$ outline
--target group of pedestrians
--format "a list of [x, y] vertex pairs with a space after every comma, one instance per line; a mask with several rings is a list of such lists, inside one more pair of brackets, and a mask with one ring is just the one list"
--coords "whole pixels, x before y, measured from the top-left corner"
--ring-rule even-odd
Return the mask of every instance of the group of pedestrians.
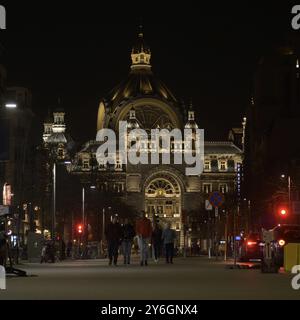
[[153, 227], [151, 221], [151, 220], [146, 217], [146, 214], [143, 210], [141, 218], [136, 221], [135, 227], [130, 223], [128, 219], [124, 219], [124, 224], [120, 224], [116, 216], [113, 217], [111, 222], [107, 226], [105, 232], [108, 248], [109, 265], [117, 265], [119, 251], [119, 247], [121, 246], [124, 259], [124, 264], [127, 265], [131, 263], [131, 250], [135, 236], [137, 238], [140, 256], [140, 266], [147, 266], [148, 264], [149, 247], [152, 243], [152, 247], [154, 260], [157, 263], [162, 251], [163, 246], [165, 250], [166, 263], [173, 263], [174, 249], [174, 243], [176, 239], [176, 232], [172, 229], [169, 222], [163, 231], [158, 224], [154, 222]]

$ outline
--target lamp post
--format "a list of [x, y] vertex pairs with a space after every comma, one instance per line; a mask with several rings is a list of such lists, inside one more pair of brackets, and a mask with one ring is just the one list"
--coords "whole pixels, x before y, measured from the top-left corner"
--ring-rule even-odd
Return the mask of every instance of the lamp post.
[[105, 230], [105, 208], [103, 208], [102, 213], [102, 230], [101, 245], [101, 252], [104, 258], [104, 246]]
[[291, 178], [292, 177], [288, 176], [288, 203], [289, 209], [290, 215], [292, 211], [291, 200]]
[[[104, 248], [105, 232], [105, 228], [106, 216], [106, 212], [105, 207], [103, 207], [102, 212], [102, 231], [101, 248], [103, 256], [104, 254]], [[109, 213], [111, 209], [111, 208], [112, 207], [108, 207]]]
[[[289, 213], [291, 214], [292, 209], [291, 200], [291, 179], [290, 175], [287, 176], [288, 186], [288, 205]], [[282, 173], [281, 178], [285, 179], [283, 178], [286, 178], [286, 176], [287, 175], [283, 174]]]
[[82, 219], [83, 231], [83, 235], [85, 232], [85, 187], [83, 187], [82, 190]]
[[53, 204], [52, 221], [52, 228], [51, 233], [53, 241], [55, 239], [55, 235], [56, 219], [56, 164], [54, 161], [53, 168]]
[[103, 208], [102, 217], [102, 242], [104, 241], [105, 233], [105, 208]]
[[[51, 231], [51, 235], [53, 240], [55, 239], [56, 221], [56, 213], [57, 199], [56, 195], [57, 183], [57, 164], [55, 160], [53, 162], [53, 202], [52, 218], [52, 222], [51, 224], [52, 226]], [[65, 161], [61, 164], [67, 165], [71, 164], [71, 161]]]
[[[82, 227], [83, 225], [82, 235], [84, 247], [88, 239], [88, 224], [87, 222], [85, 209], [86, 205], [86, 199], [87, 191], [85, 187], [84, 185], [82, 188]], [[88, 188], [91, 190], [96, 190], [96, 186], [94, 185], [92, 185]]]

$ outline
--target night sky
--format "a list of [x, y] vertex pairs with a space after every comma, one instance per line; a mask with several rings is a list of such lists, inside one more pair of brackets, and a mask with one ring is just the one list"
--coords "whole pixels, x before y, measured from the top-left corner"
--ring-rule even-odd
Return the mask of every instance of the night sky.
[[53, 2], [42, 1], [34, 5], [26, 1], [10, 1], [6, 4], [7, 16], [7, 30], [0, 32], [0, 41], [5, 50], [0, 58], [8, 72], [8, 85], [18, 85], [32, 88], [35, 113], [42, 119], [46, 114], [49, 107], [56, 105], [59, 97], [67, 113], [67, 122], [70, 133], [77, 140], [81, 142], [95, 138], [96, 130], [96, 118], [99, 101], [110, 90], [128, 75], [130, 64], [130, 50], [137, 36], [138, 25], [143, 22], [145, 39], [152, 51], [152, 64], [154, 73], [168, 85], [178, 99], [182, 98], [188, 103], [192, 97], [200, 126], [206, 130], [206, 139], [224, 139], [230, 127], [239, 125], [251, 95], [253, 75], [259, 59], [277, 46], [286, 42], [287, 35], [291, 30], [291, 5], [286, 0], [279, 4], [270, 1], [232, 2], [221, 5], [214, 1], [208, 5], [201, 1], [182, 1], [177, 3], [165, 1], [128, 2], [120, 6], [119, 2], [91, 1], [65, 6]]

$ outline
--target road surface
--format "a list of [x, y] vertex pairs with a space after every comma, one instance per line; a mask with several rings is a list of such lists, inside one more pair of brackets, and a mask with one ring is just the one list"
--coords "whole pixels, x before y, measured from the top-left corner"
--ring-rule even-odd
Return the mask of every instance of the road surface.
[[66, 261], [53, 264], [24, 264], [19, 267], [27, 271], [30, 276], [25, 278], [9, 277], [7, 281], [7, 291], [0, 291], [0, 300], [7, 299], [17, 300], [22, 299], [47, 299], [61, 299], [65, 300], [74, 299], [90, 299], [94, 300], [113, 299], [121, 300], [160, 299], [294, 299], [300, 299], [300, 291], [293, 290], [291, 286], [291, 275], [285, 273], [273, 274], [263, 274], [258, 270], [232, 270], [225, 268], [224, 262], [217, 262], [213, 259], [209, 260], [205, 257], [195, 257], [191, 258], [176, 258], [174, 265], [167, 265], [162, 261], [157, 264], [151, 261], [148, 267], [140, 267], [136, 258], [133, 265], [125, 266], [121, 264], [116, 267], [107, 265], [107, 260]]

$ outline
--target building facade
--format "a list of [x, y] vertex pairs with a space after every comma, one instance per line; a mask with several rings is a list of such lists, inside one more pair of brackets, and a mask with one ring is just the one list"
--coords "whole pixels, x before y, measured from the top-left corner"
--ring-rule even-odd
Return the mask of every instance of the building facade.
[[[257, 67], [254, 79], [254, 93], [247, 111], [247, 118], [245, 152], [245, 178], [247, 182], [245, 189], [247, 196], [252, 202], [253, 219], [259, 225], [263, 225], [270, 228], [281, 222], [278, 211], [281, 207], [285, 207], [289, 212], [286, 223], [299, 223], [300, 178], [300, 152], [298, 140], [300, 133], [299, 125], [300, 117], [300, 58], [299, 41], [291, 38], [290, 45], [279, 47], [262, 57]], [[289, 196], [291, 202], [289, 206]]]
[[[234, 144], [235, 135], [231, 134], [232, 141], [214, 142], [206, 141], [204, 149], [204, 173], [193, 176], [186, 175], [187, 164], [155, 164], [138, 164], [124, 163], [122, 158], [116, 156], [113, 164], [97, 159], [97, 150], [102, 143], [94, 139], [85, 143], [72, 159], [72, 164], [68, 166], [69, 172], [79, 177], [82, 184], [86, 186], [95, 186], [99, 192], [111, 194], [139, 212], [143, 209], [152, 220], [156, 216], [160, 223], [171, 222], [173, 227], [178, 233], [178, 237], [182, 246], [186, 229], [190, 232], [190, 238], [200, 238], [199, 224], [204, 223], [199, 217], [206, 215], [205, 201], [212, 191], [219, 191], [225, 195], [234, 195], [237, 190], [237, 169], [243, 160], [243, 150]], [[140, 128], [150, 134], [150, 129], [178, 129], [182, 131], [186, 128], [194, 130], [198, 128], [195, 119], [195, 113], [191, 105], [188, 111], [184, 107], [163, 82], [153, 75], [151, 64], [151, 52], [144, 40], [144, 32], [140, 31], [137, 42], [133, 47], [131, 54], [131, 65], [128, 77], [111, 91], [105, 98], [101, 100], [98, 108], [97, 131], [106, 128], [112, 129], [116, 135], [118, 142], [125, 137], [119, 137], [119, 123], [125, 120], [127, 129]], [[149, 155], [154, 152], [162, 156], [165, 151], [163, 147], [146, 143], [140, 147]], [[184, 154], [184, 145], [182, 141], [178, 144], [171, 142], [171, 158], [178, 152]], [[125, 139], [130, 146], [130, 134]], [[192, 213], [197, 223], [193, 225]]]
[[37, 138], [38, 136], [35, 125], [37, 122], [34, 114], [32, 110], [32, 99], [30, 90], [23, 87], [5, 87], [2, 91], [0, 113], [0, 121], [1, 125], [0, 136], [1, 143], [0, 162], [0, 174], [1, 196], [0, 204], [9, 208], [9, 213], [3, 221], [6, 230], [11, 237], [12, 248], [19, 248], [18, 244], [26, 244], [28, 232], [41, 230], [40, 212], [40, 208], [37, 204], [38, 192], [36, 188], [36, 147], [38, 144]]

